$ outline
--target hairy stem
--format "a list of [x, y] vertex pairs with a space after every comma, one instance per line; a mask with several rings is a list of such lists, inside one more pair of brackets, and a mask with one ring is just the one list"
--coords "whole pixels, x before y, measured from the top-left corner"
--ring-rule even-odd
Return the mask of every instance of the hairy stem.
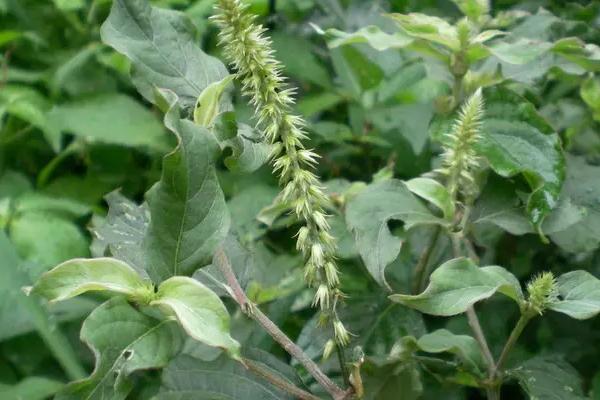
[[258, 363], [252, 360], [244, 358], [243, 362], [247, 369], [266, 380], [275, 386], [301, 400], [319, 400], [319, 398], [304, 390], [294, 385], [285, 379], [272, 372]]
[[526, 312], [521, 314], [521, 316], [510, 335], [503, 349], [499, 359], [493, 372], [493, 377], [496, 377], [501, 370], [505, 363], [507, 359], [510, 352], [516, 343], [523, 331], [525, 327], [532, 318], [531, 314]]
[[475, 338], [479, 345], [486, 361], [488, 367], [488, 371], [491, 377], [495, 368], [495, 362], [482, 329], [477, 315], [473, 306], [468, 308], [466, 313], [467, 315], [469, 325], [473, 333]]
[[234, 273], [228, 258], [223, 249], [220, 246], [215, 253], [215, 262], [227, 281], [231, 289], [235, 300], [240, 306], [242, 311], [249, 317], [253, 319], [261, 325], [274, 340], [282, 346], [284, 350], [302, 364], [321, 386], [336, 400], [342, 400], [348, 398], [348, 392], [342, 389], [326, 375], [312, 359], [299, 347], [255, 305], [252, 305], [238, 281]]

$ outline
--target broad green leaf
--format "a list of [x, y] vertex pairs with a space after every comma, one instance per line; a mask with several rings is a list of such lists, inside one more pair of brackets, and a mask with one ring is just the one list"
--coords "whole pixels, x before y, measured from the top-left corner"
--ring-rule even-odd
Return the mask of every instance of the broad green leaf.
[[56, 106], [49, 114], [48, 118], [57, 131], [74, 134], [81, 137], [86, 141], [93, 143], [97, 142], [144, 148], [161, 151], [168, 148], [167, 136], [159, 121], [153, 113], [128, 96], [121, 94], [104, 94], [83, 100], [74, 101]]
[[448, 352], [454, 354], [459, 358], [470, 368], [481, 373], [487, 369], [479, 346], [477, 342], [473, 337], [466, 335], [457, 335], [445, 329], [440, 329], [420, 337], [416, 343], [421, 350], [430, 353], [441, 353]]
[[17, 214], [31, 212], [50, 212], [58, 216], [74, 219], [83, 217], [91, 213], [91, 207], [78, 201], [64, 197], [51, 196], [38, 192], [30, 192], [19, 197], [15, 200], [14, 211]]
[[[415, 154], [421, 154], [425, 147], [428, 137], [428, 127], [433, 116], [434, 110], [431, 104], [417, 104], [405, 104], [395, 105], [374, 109], [369, 113], [368, 117], [376, 128], [382, 131], [381, 136], [397, 147], [399, 142], [402, 147], [406, 146], [404, 139], [410, 143], [411, 147]], [[390, 89], [389, 83], [384, 81], [380, 87], [380, 95], [386, 86]]]
[[482, 128], [482, 138], [478, 144], [478, 150], [488, 161], [492, 169], [503, 177], [510, 177], [520, 173], [524, 176], [532, 190], [527, 203], [527, 212], [531, 222], [541, 235], [541, 225], [548, 214], [557, 206], [560, 192], [565, 175], [565, 162], [561, 147], [560, 139], [549, 124], [538, 114], [533, 105], [514, 93], [506, 89], [489, 89], [485, 91], [486, 110]]
[[[536, 232], [530, 222], [526, 212], [526, 206], [520, 198], [516, 188], [507, 181], [496, 176], [490, 176], [486, 185], [472, 212], [471, 223], [478, 225], [493, 224], [514, 235], [520, 235]], [[585, 207], [574, 204], [573, 200], [563, 193], [560, 198], [556, 207], [543, 222], [542, 229], [544, 234], [552, 235], [583, 223], [587, 215]]]
[[362, 94], [366, 91], [375, 87], [380, 83], [384, 76], [384, 72], [379, 65], [372, 61], [354, 45], [348, 45], [332, 49], [331, 54], [333, 66], [343, 86], [352, 94], [355, 99], [361, 99]]
[[[357, 297], [349, 299], [347, 305], [339, 310], [339, 317], [344, 321], [345, 327], [355, 335], [349, 349], [355, 346], [361, 346], [366, 354], [370, 356], [387, 358], [399, 337], [410, 336], [419, 337], [427, 333], [425, 324], [421, 314], [396, 303], [391, 303], [383, 296], [376, 294]], [[304, 325], [296, 343], [314, 360], [322, 358], [323, 347], [331, 337], [331, 332], [319, 326], [318, 314]], [[297, 361], [292, 361], [293, 365], [298, 365]], [[335, 365], [336, 360], [332, 360]]]
[[181, 355], [168, 365], [163, 372], [162, 385], [159, 392], [152, 400], [209, 400], [224, 399], [267, 400], [292, 400], [293, 397], [270, 384], [245, 368], [241, 364], [223, 356], [212, 362], [205, 362], [186, 355]]
[[405, 32], [410, 36], [442, 45], [451, 50], [456, 51], [460, 50], [460, 44], [457, 29], [445, 20], [441, 18], [418, 13], [411, 13], [409, 14], [390, 14], [390, 17], [394, 19]]
[[0, 116], [5, 113], [16, 117], [28, 123], [41, 130], [56, 152], [59, 145], [56, 139], [59, 133], [53, 125], [49, 123], [49, 119], [47, 114], [51, 106], [48, 100], [41, 94], [30, 87], [17, 85], [4, 85], [0, 93]]
[[405, 229], [422, 224], [445, 224], [443, 220], [433, 215], [410, 191], [404, 183], [398, 180], [392, 179], [369, 185], [348, 203], [346, 211], [346, 222], [349, 228], [354, 234], [358, 250], [367, 268], [375, 280], [382, 286], [387, 286], [385, 278], [385, 269], [399, 254], [402, 243], [401, 239], [393, 235], [388, 226], [389, 220], [402, 220], [405, 224]]
[[560, 300], [552, 304], [549, 308], [555, 311], [566, 314], [573, 318], [580, 319], [588, 319], [593, 317], [600, 313], [600, 280], [588, 272], [579, 270], [566, 273], [562, 275], [557, 279], [559, 292], [560, 296]]
[[333, 48], [349, 44], [358, 43], [367, 43], [376, 50], [383, 51], [392, 48], [403, 48], [414, 42], [411, 37], [399, 31], [392, 34], [386, 33], [376, 26], [368, 26], [352, 33], [348, 33], [334, 29], [327, 29], [325, 32], [319, 31], [326, 35], [329, 47]]
[[56, 318], [49, 313], [36, 296], [26, 296], [20, 288], [31, 283], [24, 269], [15, 249], [4, 232], [0, 231], [0, 274], [0, 325], [0, 339], [10, 337], [20, 332], [26, 332], [31, 325], [40, 335], [53, 355], [59, 362], [70, 379], [81, 379], [85, 373], [79, 362], [75, 353], [68, 340], [56, 325]]
[[4, 29], [0, 31], [0, 48], [4, 47], [5, 45], [17, 40], [23, 37], [23, 33], [19, 31], [15, 30], [4, 30]]
[[213, 130], [219, 143], [220, 149], [231, 149], [232, 154], [226, 157], [224, 162], [228, 169], [234, 172], [253, 172], [259, 168], [267, 162], [272, 148], [270, 144], [266, 142], [261, 132], [248, 125], [241, 123], [237, 123], [234, 112], [227, 112], [222, 114], [218, 117]]
[[144, 243], [147, 270], [150, 276], [156, 283], [176, 275], [190, 275], [197, 269], [209, 263], [214, 250], [225, 237], [229, 230], [230, 220], [223, 193], [217, 179], [215, 163], [219, 154], [219, 146], [214, 136], [205, 128], [195, 124], [191, 121], [180, 119], [176, 96], [171, 92], [164, 92], [165, 97], [171, 107], [165, 116], [165, 124], [177, 138], [178, 143], [175, 149], [164, 157], [161, 180], [152, 187], [146, 195], [151, 215], [150, 223]]
[[508, 371], [508, 375], [518, 380], [521, 387], [531, 399], [548, 400], [583, 400], [589, 398], [584, 395], [582, 387], [582, 381], [577, 372], [573, 367], [561, 358], [554, 356], [538, 356], [527, 361], [513, 369]]
[[126, 263], [136, 270], [140, 276], [147, 277], [143, 249], [143, 241], [150, 219], [148, 208], [145, 203], [139, 206], [121, 194], [116, 190], [104, 196], [108, 206], [108, 214], [102, 224], [91, 228], [94, 239], [91, 247], [94, 257], [111, 256]]
[[484, 300], [499, 292], [514, 300], [520, 305], [524, 302], [523, 294], [519, 283], [516, 277], [502, 267], [496, 266], [478, 267], [470, 259], [458, 258], [446, 262], [436, 269], [430, 276], [430, 282], [425, 291], [418, 295], [411, 295], [393, 294], [390, 299], [427, 314], [443, 316], [451, 316], [464, 312], [472, 305], [479, 301]]
[[491, 53], [503, 61], [512, 64], [526, 64], [533, 61], [551, 49], [552, 45], [548, 42], [532, 39], [519, 38], [513, 43], [506, 41], [502, 41], [488, 47]]
[[339, 93], [326, 91], [316, 94], [308, 95], [299, 100], [297, 104], [297, 109], [301, 114], [307, 118], [311, 118], [332, 108], [343, 102], [346, 99]]
[[37, 211], [33, 211], [16, 215], [10, 222], [8, 231], [12, 240], [20, 255], [24, 260], [35, 263], [47, 268], [72, 258], [89, 256], [89, 242], [83, 231], [73, 222], [54, 213]]
[[556, 233], [551, 236], [552, 240], [562, 248], [572, 253], [588, 252], [597, 248], [600, 244], [600, 202], [597, 201], [600, 197], [600, 167], [587, 164], [583, 157], [569, 157], [567, 160], [567, 177], [563, 191], [568, 196], [569, 196], [574, 204], [585, 209], [586, 214], [582, 220], [562, 231]]
[[104, 290], [126, 295], [130, 297], [147, 296], [153, 293], [151, 284], [145, 280], [128, 264], [113, 258], [97, 258], [93, 259], [72, 259], [61, 264], [41, 275], [30, 291], [39, 295], [51, 302], [62, 301], [89, 291], [100, 291]]
[[4, 170], [0, 176], [0, 198], [15, 198], [21, 195], [32, 191], [33, 187], [28, 177], [22, 172], [11, 170]]
[[332, 83], [327, 69], [322, 65], [317, 57], [314, 45], [306, 38], [302, 35], [291, 34], [278, 30], [273, 30], [270, 34], [277, 59], [282, 63], [285, 75], [294, 78], [316, 84], [324, 88], [330, 88]]
[[406, 186], [411, 192], [433, 204], [442, 211], [446, 220], [452, 221], [454, 217], [455, 209], [454, 203], [452, 201], [449, 193], [445, 187], [435, 180], [428, 178], [415, 178], [405, 182]]
[[[237, 239], [234, 235], [230, 234], [225, 240], [222, 246], [226, 255], [229, 260], [236, 277], [241, 287], [245, 290], [248, 284], [252, 278], [256, 278], [255, 254], [247, 250]], [[213, 260], [212, 264], [198, 270], [194, 273], [193, 278], [201, 283], [221, 297], [233, 296], [233, 292], [229, 286], [226, 278]]]
[[218, 115], [225, 110], [221, 110], [222, 97], [224, 94], [226, 89], [233, 80], [235, 76], [229, 75], [218, 82], [214, 82], [208, 85], [201, 93], [196, 102], [193, 117], [194, 122], [199, 125], [207, 128], [211, 126]]
[[84, 322], [81, 331], [81, 340], [89, 346], [96, 358], [94, 372], [88, 378], [71, 383], [54, 398], [58, 400], [101, 400], [105, 399], [124, 400], [133, 386], [127, 377], [135, 371], [164, 367], [177, 353], [181, 345], [181, 335], [175, 322], [169, 319], [159, 320], [143, 314], [130, 305], [122, 297], [115, 297], [95, 309]]
[[172, 90], [186, 106], [192, 107], [204, 89], [210, 84], [221, 80], [228, 75], [226, 68], [219, 60], [204, 53], [197, 44], [193, 27], [185, 15], [178, 12], [152, 7], [147, 0], [115, 0], [108, 18], [101, 27], [102, 41], [128, 57], [133, 62], [133, 82], [147, 100], [154, 102], [154, 87]]
[[361, 369], [361, 373], [365, 392], [363, 400], [418, 400], [431, 391], [431, 385], [425, 385], [422, 381], [422, 375], [417, 363], [413, 362], [399, 362], [395, 360], [391, 361], [380, 362], [368, 358]]
[[0, 398], [8, 400], [43, 400], [52, 396], [65, 385], [64, 383], [57, 380], [43, 377], [34, 376], [30, 376], [13, 385], [0, 383]]
[[582, 98], [585, 102], [592, 110], [594, 114], [594, 118], [600, 122], [600, 78], [596, 76], [587, 78], [581, 85], [580, 94]]
[[208, 345], [226, 350], [230, 356], [236, 359], [240, 357], [240, 344], [230, 336], [230, 318], [227, 310], [217, 295], [203, 284], [191, 278], [185, 277], [173, 277], [161, 283], [155, 299], [149, 304], [160, 306], [173, 313], [189, 336]]

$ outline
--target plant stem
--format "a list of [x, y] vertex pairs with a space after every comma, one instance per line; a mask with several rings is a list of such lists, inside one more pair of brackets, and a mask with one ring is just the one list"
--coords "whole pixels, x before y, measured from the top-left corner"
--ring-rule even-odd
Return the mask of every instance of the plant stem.
[[500, 387], [498, 386], [493, 386], [495, 387], [490, 387], [486, 389], [486, 396], [488, 400], [500, 400]]
[[336, 341], [336, 350], [341, 372], [344, 380], [344, 384], [349, 387], [350, 386], [349, 373], [346, 363], [346, 360], [343, 347], [338, 343]]
[[524, 312], [521, 315], [521, 316], [513, 330], [510, 335], [503, 349], [500, 357], [493, 372], [493, 376], [491, 377], [496, 377], [506, 361], [509, 354], [512, 349], [523, 331], [525, 327], [532, 318], [531, 314]]
[[304, 390], [294, 385], [285, 379], [270, 371], [256, 362], [252, 360], [244, 358], [243, 362], [247, 369], [266, 380], [275, 386], [301, 400], [319, 400], [319, 398]]
[[487, 364], [490, 377], [493, 375], [495, 368], [495, 362], [482, 329], [477, 315], [473, 306], [470, 306], [467, 310], [466, 315], [467, 313], [468, 322], [474, 335], [474, 336], [480, 347]]
[[235, 300], [240, 306], [242, 311], [249, 317], [253, 319], [261, 325], [274, 340], [282, 346], [284, 350], [302, 364], [321, 386], [336, 400], [343, 400], [349, 398], [351, 391], [345, 391], [329, 378], [309, 356], [299, 347], [255, 305], [251, 304], [234, 273], [228, 258], [223, 249], [220, 246], [215, 253], [215, 263], [221, 271], [231, 289]]
[[413, 294], [418, 294], [423, 288], [425, 282], [426, 276], [425, 272], [431, 255], [436, 245], [441, 232], [441, 227], [436, 227], [434, 232], [428, 245], [424, 252], [422, 253], [416, 266], [414, 272], [412, 290]]

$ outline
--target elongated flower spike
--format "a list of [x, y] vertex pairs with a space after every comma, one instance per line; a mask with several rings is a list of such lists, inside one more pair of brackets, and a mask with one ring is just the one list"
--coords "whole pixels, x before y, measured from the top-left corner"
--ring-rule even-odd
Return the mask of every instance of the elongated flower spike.
[[312, 151], [304, 147], [302, 143], [307, 137], [304, 129], [305, 123], [300, 117], [292, 113], [294, 89], [286, 85], [285, 78], [281, 75], [282, 66], [274, 57], [271, 42], [264, 34], [266, 29], [254, 23], [255, 17], [248, 12], [240, 0], [218, 0], [213, 20], [220, 28], [219, 41], [230, 64], [241, 83], [243, 95], [250, 99], [250, 104], [254, 107], [257, 124], [274, 148], [271, 154], [274, 173], [278, 175], [282, 190], [277, 200], [289, 205], [303, 224], [297, 235], [297, 248], [305, 257], [305, 280], [309, 286], [317, 288], [313, 304], [320, 307], [326, 320], [331, 322], [336, 341], [343, 346], [349, 341], [349, 335], [337, 316], [336, 305], [343, 295], [339, 288], [338, 270], [335, 263], [335, 242], [330, 230], [325, 209], [329, 206], [329, 199], [324, 193], [320, 180], [311, 170], [317, 164], [318, 156]]
[[472, 198], [476, 193], [477, 187], [473, 173], [480, 165], [480, 161], [475, 149], [475, 145], [481, 137], [481, 127], [484, 111], [484, 103], [481, 91], [479, 88], [465, 103], [461, 109], [460, 113], [451, 130], [446, 136], [447, 140], [444, 150], [442, 168], [438, 171], [447, 176], [447, 183], [448, 189], [453, 199], [457, 198], [458, 194], [462, 195], [464, 199]]

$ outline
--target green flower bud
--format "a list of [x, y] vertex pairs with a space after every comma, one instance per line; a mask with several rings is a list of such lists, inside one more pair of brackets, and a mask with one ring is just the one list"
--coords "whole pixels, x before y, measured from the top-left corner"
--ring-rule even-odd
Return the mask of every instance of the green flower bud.
[[558, 286], [554, 275], [550, 272], [543, 272], [530, 281], [527, 286], [527, 290], [529, 297], [529, 305], [534, 311], [541, 315], [550, 305], [558, 300]]

